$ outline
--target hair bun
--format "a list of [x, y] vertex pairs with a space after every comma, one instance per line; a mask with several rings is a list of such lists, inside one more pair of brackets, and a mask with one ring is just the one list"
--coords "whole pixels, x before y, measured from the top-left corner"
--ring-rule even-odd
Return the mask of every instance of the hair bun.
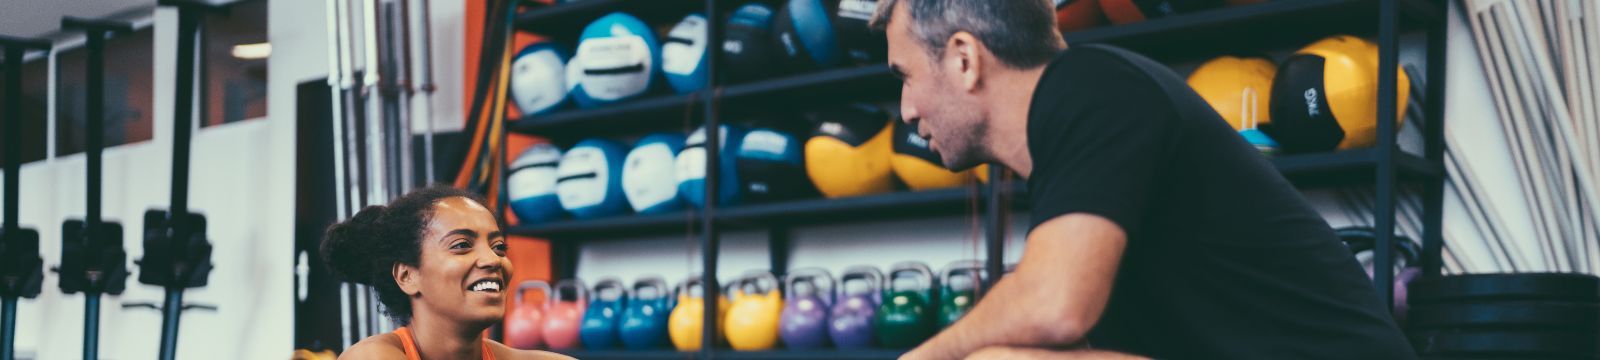
[[388, 271], [377, 271], [378, 264], [373, 261], [374, 257], [362, 255], [374, 248], [383, 246], [376, 230], [381, 228], [381, 220], [387, 208], [381, 205], [375, 205], [364, 208], [352, 217], [343, 222], [330, 226], [321, 245], [322, 260], [336, 276], [348, 281], [369, 285], [373, 285], [375, 280], [372, 274], [382, 273], [387, 275]]

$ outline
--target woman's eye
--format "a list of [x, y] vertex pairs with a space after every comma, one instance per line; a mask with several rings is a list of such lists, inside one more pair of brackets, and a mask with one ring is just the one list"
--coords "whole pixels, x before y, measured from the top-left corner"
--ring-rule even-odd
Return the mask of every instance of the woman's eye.
[[470, 244], [467, 242], [463, 241], [459, 241], [451, 245], [451, 249], [465, 249], [470, 248]]
[[506, 243], [498, 243], [493, 246], [496, 251], [503, 252], [507, 251], [508, 247]]

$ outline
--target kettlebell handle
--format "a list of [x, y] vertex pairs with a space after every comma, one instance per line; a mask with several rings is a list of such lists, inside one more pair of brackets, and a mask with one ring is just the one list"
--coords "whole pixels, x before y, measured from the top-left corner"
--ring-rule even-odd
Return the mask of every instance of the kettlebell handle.
[[837, 294], [837, 283], [829, 272], [822, 268], [815, 267], [798, 269], [790, 272], [785, 283], [785, 289], [787, 289], [785, 296], [786, 300], [797, 295], [795, 284], [801, 281], [804, 281], [812, 285], [813, 293], [820, 293], [824, 290], [816, 286], [816, 281], [820, 279], [825, 282], [827, 286], [826, 297], [824, 297], [830, 306], [836, 302]]
[[624, 301], [629, 297], [630, 293], [629, 289], [619, 278], [611, 277], [601, 279], [595, 284], [591, 292], [593, 301], [603, 301], [601, 293], [602, 289], [615, 289], [619, 291], [619, 297], [616, 299]]
[[553, 303], [554, 297], [552, 293], [552, 289], [548, 282], [540, 280], [528, 280], [520, 283], [515, 295], [515, 303], [519, 306], [523, 304], [525, 291], [536, 289], [542, 291], [546, 295], [546, 300], [543, 305], [546, 309]]
[[933, 283], [935, 279], [934, 275], [930, 267], [925, 264], [920, 262], [909, 261], [894, 264], [891, 268], [888, 279], [886, 279], [886, 287], [892, 292], [896, 291], [894, 280], [900, 277], [899, 274], [910, 273], [920, 274], [922, 277], [911, 277], [922, 280], [923, 291], [930, 291], [937, 286]]
[[984, 267], [982, 262], [975, 260], [962, 260], [949, 263], [941, 273], [940, 282], [945, 286], [950, 286], [950, 279], [961, 274], [965, 274], [973, 279], [973, 289], [980, 289], [986, 274]]
[[673, 295], [667, 293], [667, 286], [664, 280], [659, 277], [646, 277], [635, 281], [633, 288], [633, 293], [640, 300], [644, 300], [640, 294], [644, 294], [640, 289], [654, 289], [656, 294], [654, 299], [664, 298]]
[[588, 303], [588, 290], [582, 280], [578, 279], [566, 279], [558, 282], [552, 289], [553, 294], [549, 299], [554, 302], [560, 302], [565, 289], [570, 289], [570, 291], [576, 292], [576, 304], [585, 305]]
[[[736, 282], [742, 287], [754, 286], [754, 291], [747, 292], [746, 295], [761, 294], [768, 294], [777, 291], [781, 292], [779, 288], [782, 284], [775, 275], [770, 272], [764, 271], [752, 271], [747, 273]], [[770, 286], [764, 289], [760, 285], [764, 282]]]
[[[846, 269], [842, 274], [839, 280], [841, 288], [852, 280], [859, 279], [868, 283], [869, 294], [876, 294], [881, 292], [884, 277], [881, 271], [874, 267], [862, 265], [863, 266], [854, 266]], [[841, 289], [840, 293], [845, 293], [846, 291]]]

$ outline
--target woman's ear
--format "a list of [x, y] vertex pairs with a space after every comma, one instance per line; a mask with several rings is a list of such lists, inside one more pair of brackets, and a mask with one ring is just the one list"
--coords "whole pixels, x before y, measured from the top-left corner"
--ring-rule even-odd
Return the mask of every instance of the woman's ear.
[[414, 266], [401, 263], [395, 263], [392, 269], [392, 275], [401, 290], [409, 296], [417, 296], [420, 292], [420, 271]]

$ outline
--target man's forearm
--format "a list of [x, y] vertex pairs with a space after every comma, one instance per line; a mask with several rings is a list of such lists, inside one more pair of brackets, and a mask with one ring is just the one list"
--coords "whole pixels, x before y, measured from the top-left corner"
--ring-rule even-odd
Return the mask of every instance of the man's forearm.
[[1059, 327], [1040, 328], [1041, 317], [1051, 315], [1027, 309], [1047, 309], [1060, 306], [1061, 298], [1040, 293], [1040, 289], [1027, 286], [1028, 279], [1019, 278], [1020, 274], [1002, 278], [966, 316], [916, 349], [919, 355], [928, 355], [930, 359], [959, 359], [964, 355], [990, 346], [1024, 346], [1063, 345], [1077, 342], [1082, 336], [1082, 330], [1071, 329], [1073, 325], [1063, 324]]

